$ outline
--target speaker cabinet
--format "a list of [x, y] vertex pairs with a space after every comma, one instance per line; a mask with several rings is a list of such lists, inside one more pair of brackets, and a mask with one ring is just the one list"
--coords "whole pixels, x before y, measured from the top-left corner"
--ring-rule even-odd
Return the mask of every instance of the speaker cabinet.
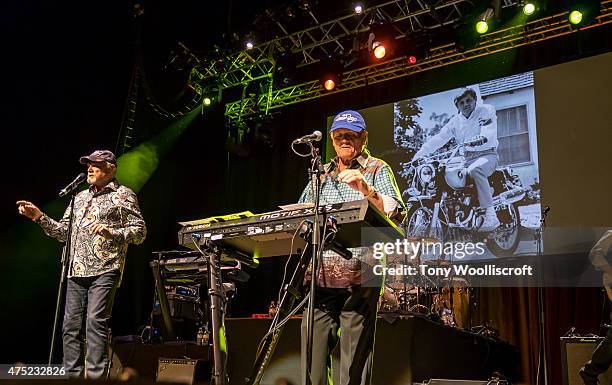
[[[599, 343], [604, 340], [604, 337], [561, 337], [561, 344], [563, 385], [584, 385], [578, 373], [585, 363], [590, 360], [593, 352]], [[612, 385], [612, 370], [610, 369], [599, 377], [599, 381], [601, 385]]]
[[207, 377], [207, 363], [199, 360], [166, 358], [159, 358], [156, 382], [162, 382], [182, 384], [203, 384], [203, 382]]
[[490, 382], [488, 381], [480, 381], [460, 380], [438, 379], [432, 379], [427, 382], [427, 385], [486, 385]]

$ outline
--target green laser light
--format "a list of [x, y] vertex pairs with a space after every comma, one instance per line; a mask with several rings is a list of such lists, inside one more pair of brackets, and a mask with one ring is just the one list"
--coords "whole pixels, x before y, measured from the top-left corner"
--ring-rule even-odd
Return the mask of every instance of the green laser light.
[[583, 13], [577, 10], [575, 10], [571, 12], [570, 11], [569, 18], [570, 23], [575, 25], [580, 23], [582, 21], [583, 17]]

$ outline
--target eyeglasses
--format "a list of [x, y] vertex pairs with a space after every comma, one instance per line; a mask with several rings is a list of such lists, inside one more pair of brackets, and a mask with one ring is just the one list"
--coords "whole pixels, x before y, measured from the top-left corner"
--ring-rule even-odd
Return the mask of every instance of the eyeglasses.
[[347, 132], [346, 133], [342, 133], [332, 134], [332, 139], [335, 141], [340, 141], [345, 139], [351, 141], [357, 140], [362, 138], [362, 136], [363, 135], [355, 133]]

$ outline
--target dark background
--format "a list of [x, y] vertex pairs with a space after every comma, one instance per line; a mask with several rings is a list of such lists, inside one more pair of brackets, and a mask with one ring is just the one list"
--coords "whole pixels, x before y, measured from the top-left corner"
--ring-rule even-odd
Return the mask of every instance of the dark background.
[[[50, 214], [59, 218], [68, 201], [56, 201], [56, 192], [80, 171], [78, 157], [99, 148], [114, 148], [120, 131], [134, 59], [135, 21], [131, 2], [94, 2], [4, 1], [0, 7], [0, 33], [2, 44], [2, 105], [1, 121], [2, 186], [0, 193], [0, 320], [2, 327], [0, 362], [46, 362], [59, 272], [60, 244], [46, 237], [36, 226], [16, 214], [15, 200], [26, 199], [36, 202]], [[296, 200], [306, 180], [306, 164], [288, 149], [291, 139], [325, 126], [327, 117], [346, 107], [362, 108], [577, 59], [611, 50], [610, 28], [604, 27], [516, 50], [430, 71], [382, 85], [366, 87], [283, 109], [273, 122], [272, 146], [256, 145], [247, 158], [228, 153], [224, 147], [227, 131], [223, 124], [222, 107], [213, 107], [197, 118], [162, 158], [156, 171], [138, 195], [148, 227], [148, 238], [142, 246], [130, 248], [125, 274], [115, 307], [113, 326], [114, 335], [133, 334], [147, 321], [153, 295], [152, 280], [148, 263], [152, 251], [176, 248], [177, 221], [247, 210], [262, 212]], [[251, 23], [254, 13], [278, 2], [264, 1], [230, 1], [214, 7], [203, 1], [159, 2], [146, 3], [142, 26], [142, 53], [147, 86], [160, 102], [170, 99], [182, 90], [181, 75], [163, 69], [169, 53], [179, 40], [195, 50], [209, 50], [227, 30], [243, 31]], [[557, 347], [560, 332], [575, 324], [584, 331], [598, 332], [602, 300], [598, 289], [551, 288], [545, 290], [549, 314], [548, 327], [549, 346]], [[497, 318], [521, 324], [521, 330], [501, 324], [502, 337], [514, 343], [538, 340], [534, 289], [500, 289], [482, 294], [492, 312], [505, 312]], [[246, 288], [240, 288], [233, 315], [245, 316], [255, 312], [265, 312], [279, 285], [283, 261], [263, 261]], [[145, 141], [172, 122], [155, 114], [142, 100], [136, 118], [138, 141]], [[551, 351], [551, 372], [558, 374], [558, 353]], [[533, 352], [523, 356], [523, 366], [533, 368]], [[533, 379], [533, 370], [524, 369], [525, 380]], [[536, 349], [533, 345], [522, 347], [522, 352]], [[338, 9], [347, 5], [342, 2], [333, 2]]]

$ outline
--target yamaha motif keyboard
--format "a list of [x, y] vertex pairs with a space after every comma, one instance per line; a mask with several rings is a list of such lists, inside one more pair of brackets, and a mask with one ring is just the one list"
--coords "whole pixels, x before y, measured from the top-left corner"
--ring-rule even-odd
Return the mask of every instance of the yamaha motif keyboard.
[[[194, 241], [201, 245], [205, 240], [209, 240], [227, 248], [256, 257], [264, 257], [286, 255], [290, 253], [291, 241], [298, 228], [311, 220], [314, 214], [314, 207], [282, 210], [222, 222], [210, 223], [197, 223], [200, 221], [192, 221], [182, 227], [178, 234], [178, 240], [179, 244], [195, 250]], [[380, 236], [391, 237], [403, 237], [403, 231], [381, 212], [373, 206], [368, 203], [367, 199], [355, 201], [321, 206], [319, 212], [320, 224], [325, 220], [336, 225], [339, 230], [336, 235], [334, 241], [345, 247], [353, 247], [368, 246], [361, 243], [361, 227], [383, 228], [387, 230]], [[296, 253], [298, 249], [303, 249], [307, 243], [299, 236], [295, 236], [292, 253]]]

